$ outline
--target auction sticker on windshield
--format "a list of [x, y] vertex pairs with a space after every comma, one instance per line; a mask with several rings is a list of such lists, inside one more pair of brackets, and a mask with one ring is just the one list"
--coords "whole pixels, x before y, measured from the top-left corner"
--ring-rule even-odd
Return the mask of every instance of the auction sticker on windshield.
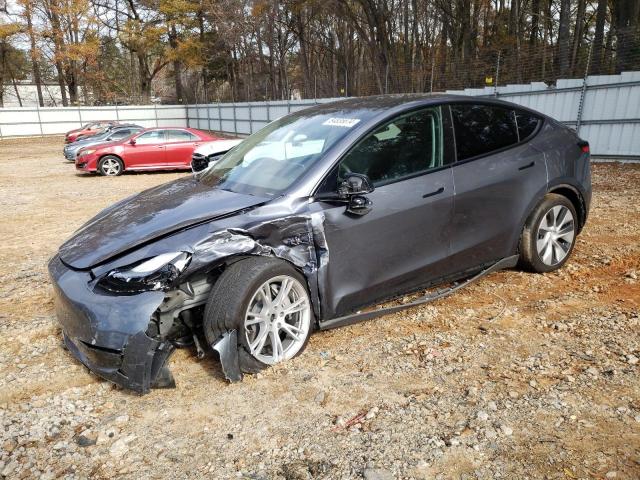
[[341, 127], [350, 128], [354, 126], [361, 121], [359, 119], [343, 118], [329, 118], [322, 124], [328, 126], [336, 126]]

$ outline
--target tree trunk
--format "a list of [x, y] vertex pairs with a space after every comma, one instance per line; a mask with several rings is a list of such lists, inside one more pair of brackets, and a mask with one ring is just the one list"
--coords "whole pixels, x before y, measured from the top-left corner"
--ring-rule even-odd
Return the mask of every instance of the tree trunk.
[[531, 21], [531, 27], [529, 39], [529, 43], [531, 48], [531, 54], [533, 51], [533, 49], [536, 45], [538, 40], [539, 32], [540, 1], [541, 0], [532, 0], [531, 13], [532, 18]]
[[32, 67], [33, 79], [36, 86], [38, 101], [40, 107], [44, 107], [44, 103], [42, 91], [42, 83], [35, 37], [32, 23], [31, 6], [30, 0], [25, 3], [25, 15], [27, 23], [27, 28], [30, 44], [30, 56]]
[[569, 73], [569, 57], [570, 47], [569, 43], [570, 39], [570, 28], [569, 28], [571, 0], [561, 0], [560, 7], [560, 19], [558, 35], [558, 64], [560, 77], [566, 77]]
[[573, 47], [572, 51], [571, 64], [571, 70], [574, 75], [580, 73], [576, 71], [578, 58], [577, 57], [580, 46], [582, 42], [585, 12], [586, 8], [586, 0], [579, 0], [575, 26], [574, 33]]
[[602, 67], [604, 40], [604, 29], [606, 17], [608, 0], [599, 0], [597, 8], [596, 19], [592, 57], [592, 72], [595, 74], [602, 74]]
[[174, 50], [173, 71], [175, 90], [175, 94], [177, 103], [183, 103], [183, 91], [181, 75], [182, 66], [180, 61], [176, 53], [178, 46], [176, 26], [172, 24], [168, 34], [170, 48]]

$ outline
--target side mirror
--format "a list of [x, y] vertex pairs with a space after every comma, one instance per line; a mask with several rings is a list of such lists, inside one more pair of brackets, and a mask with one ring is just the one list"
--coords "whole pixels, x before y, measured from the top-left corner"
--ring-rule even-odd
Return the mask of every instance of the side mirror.
[[365, 195], [374, 191], [374, 187], [369, 178], [365, 174], [349, 173], [338, 189], [338, 194], [342, 197], [348, 199], [347, 213], [360, 216], [365, 215], [371, 211], [372, 207], [372, 202]]
[[341, 196], [346, 197], [357, 195], [365, 195], [374, 191], [374, 188], [370, 180], [367, 175], [355, 173], [349, 173], [338, 188], [338, 192]]
[[134, 145], [136, 144], [136, 140], [137, 139], [133, 138], [129, 141], [129, 144]]

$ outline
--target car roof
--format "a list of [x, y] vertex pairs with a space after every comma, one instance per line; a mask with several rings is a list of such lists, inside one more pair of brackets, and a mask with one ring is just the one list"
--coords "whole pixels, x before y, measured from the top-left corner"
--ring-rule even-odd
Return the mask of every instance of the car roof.
[[402, 110], [404, 105], [408, 109], [419, 106], [443, 103], [474, 103], [491, 104], [513, 108], [517, 108], [535, 113], [541, 115], [540, 113], [523, 106], [501, 100], [494, 97], [484, 97], [438, 93], [416, 93], [414, 94], [394, 94], [378, 95], [363, 97], [354, 97], [315, 105], [309, 109], [304, 109], [308, 112], [311, 110], [316, 113], [331, 112], [349, 110], [395, 111]]

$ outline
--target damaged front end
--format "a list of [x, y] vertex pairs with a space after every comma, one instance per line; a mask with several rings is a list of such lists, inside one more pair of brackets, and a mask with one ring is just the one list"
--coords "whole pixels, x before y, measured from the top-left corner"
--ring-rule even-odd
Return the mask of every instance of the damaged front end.
[[149, 320], [163, 301], [164, 293], [157, 291], [144, 292], [137, 295], [120, 296], [98, 293], [92, 287], [96, 285], [89, 272], [73, 270], [65, 265], [57, 255], [49, 262], [49, 271], [53, 282], [56, 313], [62, 328], [64, 344], [75, 357], [97, 375], [121, 386], [140, 393], [147, 393], [153, 387], [171, 387], [175, 383], [165, 364], [175, 348], [171, 342], [147, 335]]
[[[175, 348], [195, 344], [199, 359], [205, 355], [201, 339], [202, 318], [211, 288], [226, 265], [252, 255], [271, 256], [283, 259], [297, 267], [306, 277], [314, 309], [319, 316], [318, 268], [327, 264], [327, 250], [324, 235], [322, 215], [297, 215], [268, 220], [255, 218], [249, 225], [222, 225], [215, 223], [197, 225], [148, 245], [113, 262], [85, 271], [67, 266], [58, 254], [48, 263], [55, 294], [56, 312], [63, 331], [64, 342], [70, 352], [94, 373], [125, 388], [144, 394], [155, 388], [176, 386], [166, 363]], [[211, 346], [219, 355], [225, 377], [231, 381], [241, 380], [241, 374], [237, 366], [237, 347], [233, 332], [228, 332]]]

